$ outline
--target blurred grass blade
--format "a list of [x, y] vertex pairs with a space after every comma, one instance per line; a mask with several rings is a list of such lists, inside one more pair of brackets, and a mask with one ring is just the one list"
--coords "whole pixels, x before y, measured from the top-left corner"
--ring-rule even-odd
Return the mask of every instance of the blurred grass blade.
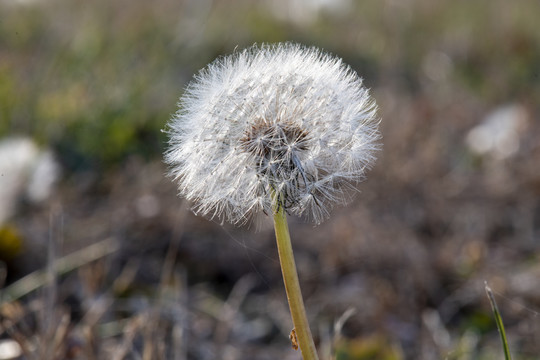
[[485, 289], [493, 311], [498, 329], [501, 337], [502, 342], [506, 360], [511, 360], [511, 357], [506, 336], [504, 327], [502, 319], [491, 288], [488, 285], [485, 281]]
[[[58, 275], [62, 275], [89, 263], [104, 257], [115, 252], [119, 249], [119, 242], [114, 238], [108, 238], [99, 242], [65, 256], [55, 261], [52, 265], [55, 271]], [[38, 270], [24, 277], [0, 291], [0, 305], [9, 302], [16, 300], [41, 287], [47, 284], [47, 270]]]

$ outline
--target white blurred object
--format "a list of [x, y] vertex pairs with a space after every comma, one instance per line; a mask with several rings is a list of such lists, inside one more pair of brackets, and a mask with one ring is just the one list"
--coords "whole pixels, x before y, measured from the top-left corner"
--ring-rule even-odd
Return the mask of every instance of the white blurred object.
[[479, 155], [489, 155], [498, 160], [503, 160], [514, 155], [518, 152], [520, 144], [520, 136], [526, 128], [528, 115], [527, 110], [521, 105], [513, 104], [499, 107], [486, 116], [486, 118], [478, 125], [469, 131], [466, 138], [466, 143], [470, 150]]
[[46, 200], [50, 195], [52, 191], [54, 183], [58, 180], [60, 173], [60, 168], [50, 151], [41, 151], [34, 142], [27, 138], [21, 138], [12, 137], [0, 140], [0, 225], [10, 218], [15, 211], [18, 199], [23, 195], [30, 201], [36, 203]]
[[0, 360], [9, 360], [19, 358], [22, 354], [22, 350], [20, 346], [15, 340], [9, 339], [3, 339], [5, 340], [0, 340]]
[[49, 197], [54, 184], [57, 180], [59, 176], [59, 167], [53, 156], [52, 151], [46, 151], [39, 154], [39, 155], [35, 162], [32, 175], [27, 185], [26, 193], [30, 201], [35, 202], [40, 202], [45, 200]]
[[270, 9], [278, 20], [283, 20], [290, 21], [304, 25], [309, 24], [315, 21], [321, 12], [326, 12], [332, 15], [340, 15], [347, 14], [351, 9], [353, 4], [352, 0], [268, 0], [264, 2]]

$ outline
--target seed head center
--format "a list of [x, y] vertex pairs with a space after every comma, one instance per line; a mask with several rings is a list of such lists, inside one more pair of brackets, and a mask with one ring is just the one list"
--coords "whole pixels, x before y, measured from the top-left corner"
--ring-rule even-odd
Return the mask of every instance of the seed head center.
[[248, 127], [240, 140], [240, 147], [245, 151], [251, 154], [255, 157], [259, 171], [266, 172], [266, 168], [272, 164], [278, 164], [282, 171], [287, 168], [292, 171], [298, 161], [299, 155], [308, 149], [308, 133], [298, 125], [287, 122], [268, 122], [264, 118], [256, 121]]

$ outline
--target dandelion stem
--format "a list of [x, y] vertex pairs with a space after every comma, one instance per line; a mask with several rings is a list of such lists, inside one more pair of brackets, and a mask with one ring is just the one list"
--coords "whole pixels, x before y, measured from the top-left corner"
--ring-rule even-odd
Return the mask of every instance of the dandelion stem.
[[274, 224], [278, 250], [281, 267], [289, 305], [297, 340], [304, 360], [318, 360], [318, 357], [308, 322], [302, 296], [291, 243], [289, 231], [285, 212], [278, 199], [278, 197], [274, 192], [273, 196], [274, 202]]

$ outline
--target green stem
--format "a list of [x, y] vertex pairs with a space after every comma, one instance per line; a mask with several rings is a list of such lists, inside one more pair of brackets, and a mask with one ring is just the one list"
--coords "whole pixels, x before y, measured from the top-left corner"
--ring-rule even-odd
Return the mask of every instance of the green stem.
[[491, 289], [485, 281], [485, 289], [493, 311], [495, 318], [496, 323], [501, 339], [506, 360], [511, 360], [511, 356], [506, 336], [505, 330], [500, 312], [497, 305], [493, 294]]
[[297, 340], [304, 360], [318, 360], [318, 357], [308, 322], [300, 287], [290, 237], [286, 216], [283, 207], [279, 205], [279, 200], [274, 195], [274, 224], [278, 250], [281, 267], [289, 305]]

